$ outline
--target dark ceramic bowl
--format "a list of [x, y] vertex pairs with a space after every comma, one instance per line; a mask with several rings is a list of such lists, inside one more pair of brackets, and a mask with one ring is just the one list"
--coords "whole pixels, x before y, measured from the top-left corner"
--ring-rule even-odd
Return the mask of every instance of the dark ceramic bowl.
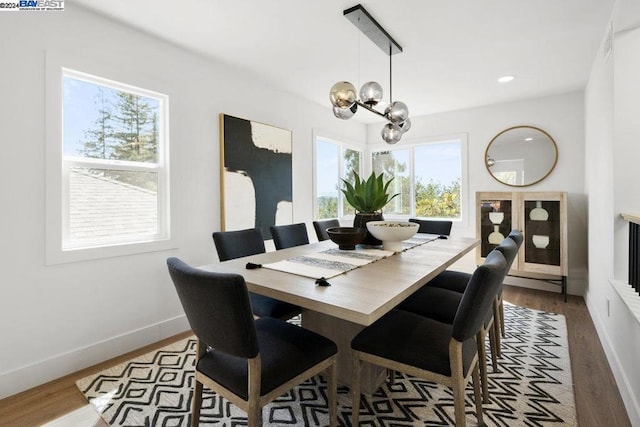
[[367, 230], [363, 228], [345, 227], [331, 227], [326, 230], [329, 237], [334, 243], [338, 244], [340, 250], [354, 250], [356, 245], [362, 242], [367, 234]]

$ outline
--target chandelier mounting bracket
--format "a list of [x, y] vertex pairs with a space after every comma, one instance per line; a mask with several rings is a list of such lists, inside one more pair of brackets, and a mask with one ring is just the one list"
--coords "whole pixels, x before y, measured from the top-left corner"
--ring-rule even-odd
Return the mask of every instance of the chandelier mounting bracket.
[[364, 34], [386, 54], [390, 56], [394, 54], [401, 53], [403, 49], [389, 34], [368, 12], [361, 4], [359, 4], [343, 11], [343, 15], [359, 29]]

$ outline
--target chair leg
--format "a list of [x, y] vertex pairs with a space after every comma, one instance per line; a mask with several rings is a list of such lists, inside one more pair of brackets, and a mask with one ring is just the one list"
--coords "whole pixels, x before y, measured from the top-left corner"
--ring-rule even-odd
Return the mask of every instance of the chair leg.
[[330, 427], [336, 427], [337, 425], [337, 362], [336, 360], [328, 369], [328, 399], [329, 411]]
[[261, 379], [261, 366], [260, 357], [259, 355], [248, 360], [248, 370], [249, 381], [248, 386], [248, 407], [247, 411], [248, 421], [248, 427], [257, 427], [262, 425], [262, 408], [260, 403], [261, 389], [260, 391]]
[[492, 362], [493, 372], [498, 372], [497, 356], [496, 339], [496, 334], [492, 324], [488, 329], [489, 338], [490, 346], [491, 358]]
[[262, 426], [261, 412], [261, 408], [256, 402], [255, 404], [251, 404], [247, 413], [248, 419], [248, 427], [258, 427]]
[[390, 386], [394, 384], [395, 380], [395, 370], [391, 369], [387, 369], [387, 380], [386, 382], [388, 386]]
[[500, 305], [500, 311], [499, 309], [500, 315], [500, 324], [502, 337], [505, 338], [506, 336], [505, 332], [504, 313], [504, 307], [503, 300], [504, 299], [500, 298], [499, 307]]
[[501, 328], [500, 324], [494, 322], [493, 329], [494, 336], [496, 337], [496, 355], [499, 359], [501, 356]]
[[482, 404], [483, 402], [481, 398], [480, 388], [479, 381], [479, 372], [480, 368], [478, 364], [478, 366], [474, 367], [472, 373], [472, 379], [474, 392], [474, 396], [476, 409], [476, 415], [479, 425], [483, 425], [483, 411]]
[[485, 346], [486, 332], [481, 328], [477, 335], [476, 342], [477, 340], [478, 358], [478, 366], [480, 371], [482, 391], [483, 400], [485, 403], [489, 403], [488, 381], [487, 376], [486, 350]]
[[462, 348], [462, 343], [454, 342], [453, 338], [449, 348], [451, 371], [451, 379], [453, 392], [455, 419], [455, 427], [466, 427], [465, 400], [464, 390], [465, 388], [463, 371]]
[[501, 357], [501, 345], [500, 340], [501, 342], [500, 327], [501, 329], [500, 322], [500, 304], [498, 298], [495, 298], [493, 305], [493, 326], [496, 346], [496, 357]]
[[358, 356], [357, 352], [353, 351], [353, 367], [352, 382], [351, 386], [352, 390], [352, 425], [355, 427], [359, 426], [360, 393], [360, 378], [362, 366], [362, 363]]
[[191, 426], [198, 427], [199, 423], [202, 400], [203, 384], [198, 381], [194, 377], [194, 393], [192, 403]]

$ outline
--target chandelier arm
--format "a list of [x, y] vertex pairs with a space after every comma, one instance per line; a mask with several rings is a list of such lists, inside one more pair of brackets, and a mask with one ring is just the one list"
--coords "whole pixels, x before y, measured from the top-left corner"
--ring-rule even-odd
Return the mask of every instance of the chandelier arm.
[[387, 119], [386, 115], [376, 110], [372, 107], [368, 105], [363, 103], [359, 100], [355, 100], [356, 104], [365, 109], [386, 119]]

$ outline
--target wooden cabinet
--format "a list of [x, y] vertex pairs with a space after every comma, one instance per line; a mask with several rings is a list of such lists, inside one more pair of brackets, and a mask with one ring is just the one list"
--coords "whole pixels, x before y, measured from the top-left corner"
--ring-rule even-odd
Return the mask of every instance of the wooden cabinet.
[[477, 219], [477, 235], [482, 241], [476, 252], [476, 261], [480, 265], [489, 252], [495, 248], [512, 229], [522, 230], [524, 237], [524, 241], [510, 271], [510, 275], [543, 280], [559, 284], [566, 299], [567, 259], [567, 192], [477, 192], [476, 197]]

